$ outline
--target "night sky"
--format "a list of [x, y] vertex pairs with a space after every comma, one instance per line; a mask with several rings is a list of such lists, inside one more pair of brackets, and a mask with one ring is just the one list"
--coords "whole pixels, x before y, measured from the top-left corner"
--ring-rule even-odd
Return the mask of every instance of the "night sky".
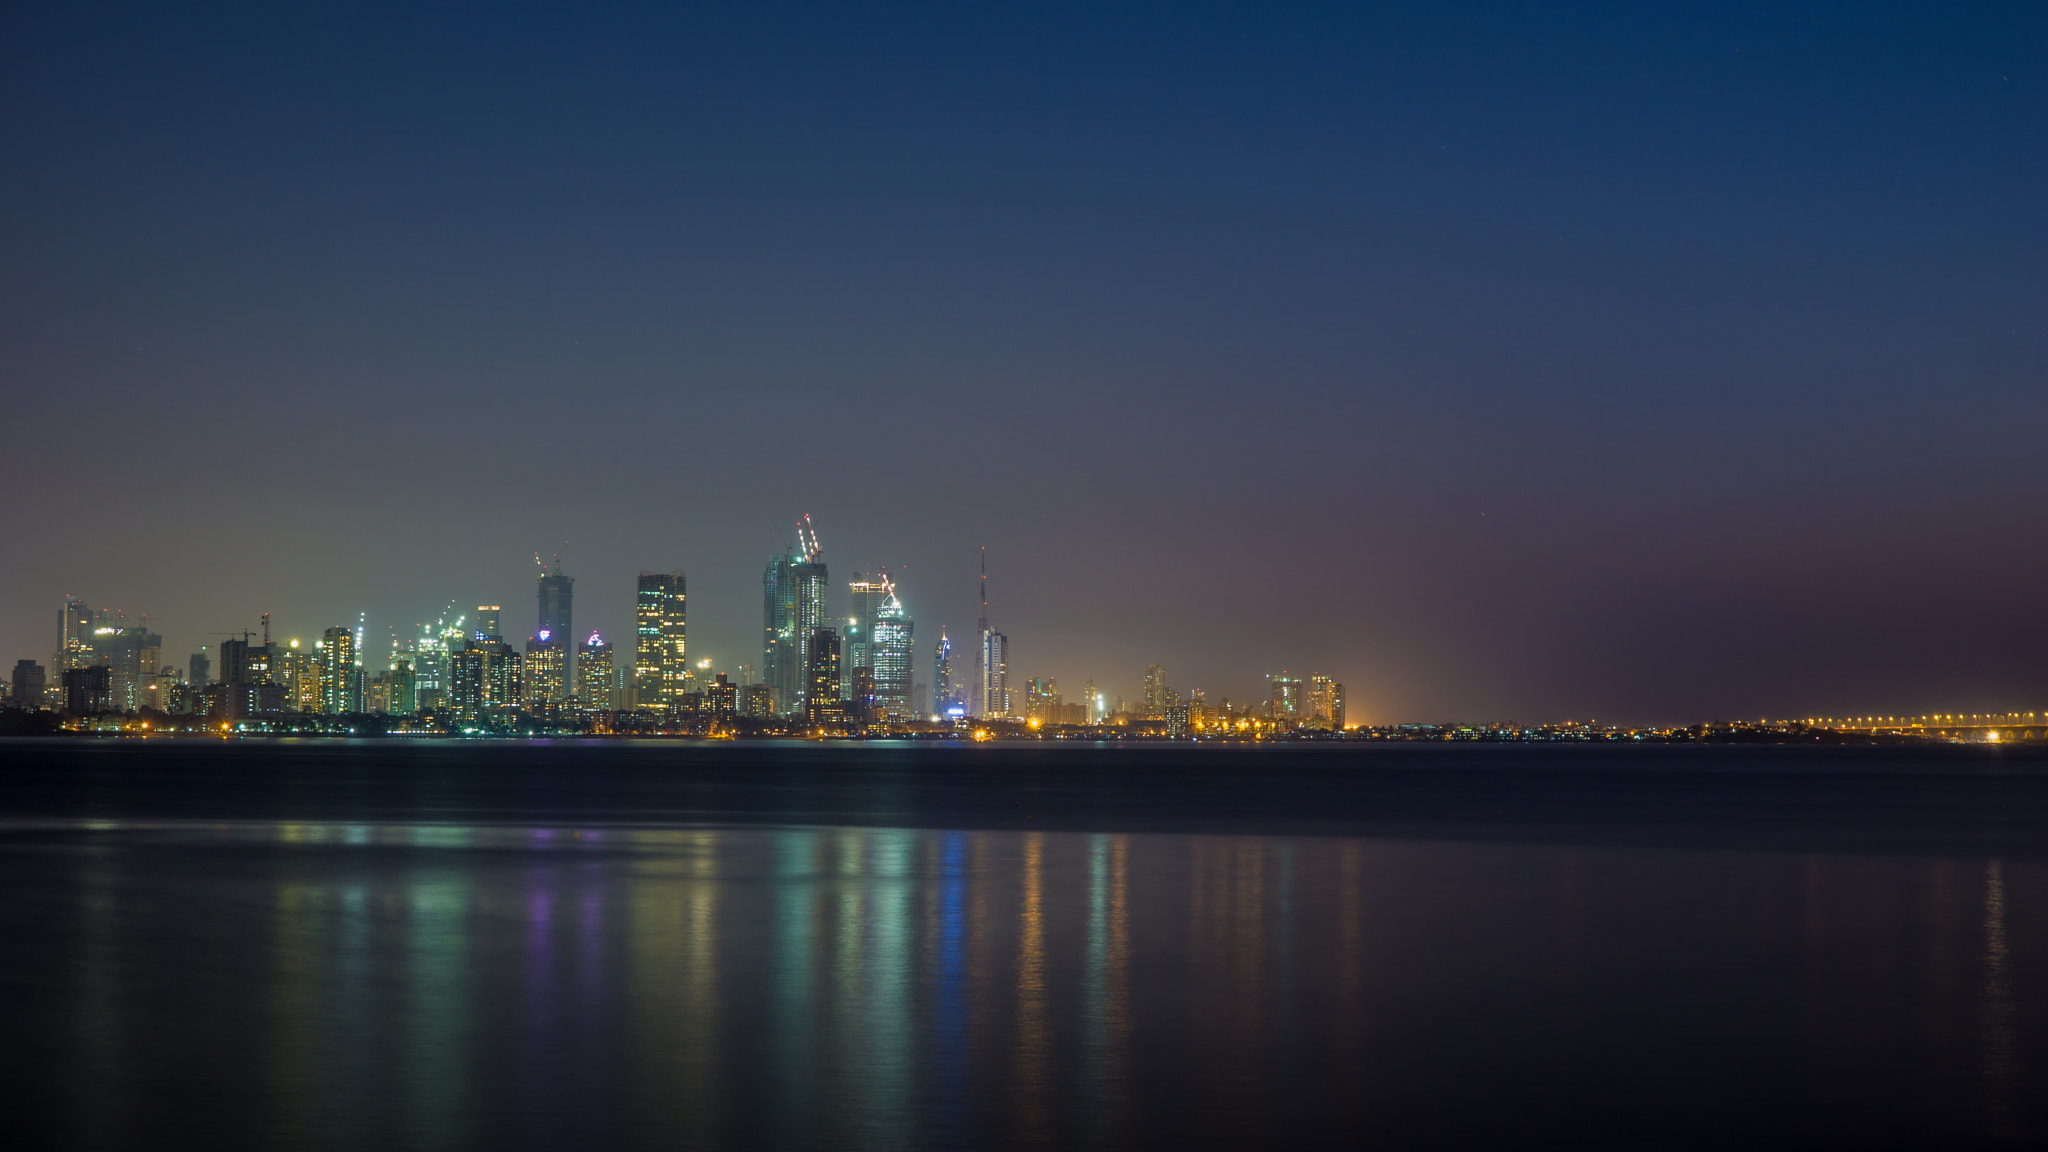
[[625, 640], [637, 569], [688, 570], [692, 658], [759, 663], [761, 567], [800, 514], [813, 515], [837, 587], [867, 566], [890, 566], [917, 625], [920, 682], [941, 624], [970, 649], [979, 548], [988, 547], [992, 622], [1011, 636], [1011, 672], [1133, 697], [1153, 660], [1176, 688], [1246, 701], [1275, 670], [1337, 674], [1356, 720], [1641, 720], [2048, 708], [2048, 6], [1412, 5], [1405, 9], [1149, 4], [630, 8], [342, 5], [8, 5], [0, 14], [0, 471], [7, 506], [0, 659], [49, 659], [63, 595], [149, 617], [171, 662], [272, 610], [282, 637], [368, 617], [371, 656], [447, 603], [500, 602], [517, 641], [534, 627], [533, 553], [563, 553], [580, 625]]

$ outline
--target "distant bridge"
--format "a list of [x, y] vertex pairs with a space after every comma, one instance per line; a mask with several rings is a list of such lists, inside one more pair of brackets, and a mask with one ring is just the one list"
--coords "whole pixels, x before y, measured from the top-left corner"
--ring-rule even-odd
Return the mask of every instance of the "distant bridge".
[[2048, 712], [2014, 712], [2001, 714], [1934, 714], [1919, 716], [1872, 716], [1810, 719], [1806, 722], [1814, 727], [1840, 731], [1991, 743], [2048, 740]]

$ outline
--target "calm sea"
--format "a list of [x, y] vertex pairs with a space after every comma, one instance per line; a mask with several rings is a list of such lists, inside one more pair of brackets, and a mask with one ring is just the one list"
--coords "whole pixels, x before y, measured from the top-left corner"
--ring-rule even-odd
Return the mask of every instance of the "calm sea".
[[1500, 1147], [1531, 1141], [1599, 1146], [2039, 1147], [2048, 1139], [2048, 755], [2038, 750], [1395, 746], [1234, 748], [577, 743], [13, 743], [0, 744], [0, 987], [10, 1147], [445, 1148]]

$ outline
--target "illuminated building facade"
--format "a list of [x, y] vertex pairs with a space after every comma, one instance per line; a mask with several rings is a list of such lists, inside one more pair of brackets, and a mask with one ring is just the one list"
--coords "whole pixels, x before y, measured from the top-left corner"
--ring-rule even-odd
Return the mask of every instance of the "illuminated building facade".
[[94, 663], [92, 645], [95, 615], [81, 598], [67, 597], [60, 611], [58, 645], [53, 663], [57, 670], [87, 667]]
[[281, 645], [273, 661], [273, 676], [282, 689], [282, 705], [285, 710], [310, 713], [323, 711], [316, 651], [303, 649], [299, 641], [295, 639]]
[[956, 684], [952, 663], [952, 652], [949, 639], [943, 628], [934, 648], [933, 713], [942, 718], [954, 715], [966, 715], [965, 703], [961, 696], [960, 685]]
[[1344, 687], [1328, 675], [1312, 674], [1308, 679], [1306, 700], [1307, 718], [1312, 727], [1331, 730], [1341, 730], [1344, 726]]
[[1031, 678], [1026, 685], [1026, 720], [1042, 725], [1060, 723], [1060, 709], [1063, 702], [1058, 692], [1055, 680], [1050, 678]]
[[633, 679], [635, 710], [648, 713], [667, 713], [680, 699], [688, 673], [687, 656], [686, 580], [684, 572], [660, 573], [642, 571], [639, 576], [636, 598], [636, 639]]
[[544, 629], [528, 640], [525, 648], [523, 684], [525, 703], [537, 711], [560, 705], [569, 696], [570, 659], [569, 646], [566, 636]]
[[996, 718], [1007, 717], [1012, 714], [1007, 678], [1007, 636], [992, 629], [988, 620], [986, 549], [981, 552], [980, 571], [980, 592], [981, 614], [977, 628], [976, 670], [973, 706], [980, 716]]
[[519, 652], [501, 640], [477, 635], [453, 657], [451, 667], [450, 708], [460, 723], [472, 726], [494, 726], [510, 720], [517, 714], [523, 695], [522, 664]]
[[845, 719], [846, 711], [842, 697], [842, 643], [836, 631], [828, 627], [820, 627], [812, 630], [804, 647], [807, 662], [803, 698], [805, 702], [804, 718], [812, 725], [829, 724]]
[[332, 627], [325, 630], [315, 654], [320, 698], [320, 711], [332, 715], [356, 713], [362, 710], [361, 687], [354, 632], [346, 627]]
[[724, 673], [718, 673], [705, 689], [705, 712], [715, 721], [730, 721], [739, 714], [739, 686], [730, 683]]
[[1307, 718], [1305, 687], [1302, 678], [1283, 672], [1269, 676], [1269, 705], [1272, 721], [1283, 727], [1290, 727]]
[[797, 527], [797, 547], [769, 561], [764, 574], [764, 679], [773, 694], [775, 711], [783, 716], [810, 716], [809, 645], [819, 630], [825, 627], [825, 601], [829, 572], [817, 537], [807, 517]]
[[613, 686], [615, 674], [613, 648], [594, 630], [577, 650], [575, 680], [577, 697], [583, 709], [590, 712], [608, 712], [616, 709]]
[[444, 614], [433, 623], [421, 625], [421, 635], [403, 650], [411, 657], [414, 674], [416, 708], [421, 711], [438, 711], [449, 706], [453, 653], [464, 644], [466, 616]]
[[155, 672], [161, 647], [161, 637], [142, 628], [102, 624], [94, 627], [90, 639], [90, 664], [106, 667], [109, 671], [111, 710], [125, 712], [135, 711], [143, 705], [146, 679]]
[[416, 673], [409, 659], [396, 659], [387, 674], [388, 686], [388, 711], [397, 715], [411, 715], [417, 711]]
[[1148, 666], [1144, 679], [1144, 717], [1154, 719], [1166, 719], [1169, 711], [1181, 702], [1179, 694], [1166, 683], [1162, 666], [1156, 663]]
[[980, 632], [978, 696], [982, 717], [1005, 718], [1012, 714], [1010, 695], [1007, 679], [1007, 636], [986, 626]]
[[914, 624], [892, 591], [888, 603], [881, 608], [870, 637], [870, 653], [875, 705], [882, 714], [893, 722], [915, 718], [917, 705], [914, 695]]

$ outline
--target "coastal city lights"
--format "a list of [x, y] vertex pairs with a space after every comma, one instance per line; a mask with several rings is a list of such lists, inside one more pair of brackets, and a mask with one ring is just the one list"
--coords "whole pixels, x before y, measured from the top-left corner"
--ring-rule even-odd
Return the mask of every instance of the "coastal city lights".
[[1101, 691], [1093, 677], [1070, 699], [1055, 676], [1012, 677], [1007, 634], [990, 625], [986, 553], [979, 569], [980, 616], [966, 668], [943, 627], [920, 659], [906, 590], [887, 572], [864, 573], [848, 583], [850, 615], [829, 615], [830, 570], [816, 529], [807, 515], [798, 522], [794, 545], [769, 560], [762, 576], [764, 641], [757, 660], [724, 669], [689, 652], [686, 572], [641, 572], [633, 598], [635, 635], [623, 653], [595, 629], [573, 642], [574, 579], [556, 563], [539, 567], [534, 628], [516, 643], [501, 605], [456, 606], [392, 639], [387, 653], [368, 653], [365, 621], [326, 628], [317, 639], [272, 639], [268, 612], [260, 630], [226, 635], [180, 662], [164, 657], [162, 637], [147, 625], [68, 596], [57, 614], [57, 644], [48, 661], [17, 659], [3, 702], [15, 729], [127, 735], [382, 735], [419, 737], [638, 736], [1213, 741], [1333, 740], [1518, 742], [1720, 742], [1923, 740], [2002, 743], [2048, 739], [2048, 711], [1748, 719], [1654, 728], [1581, 722], [1347, 723], [1345, 686], [1329, 675], [1270, 672], [1258, 698], [1237, 701], [1173, 687], [1160, 663], [1144, 668], [1141, 694], [1127, 700]]

